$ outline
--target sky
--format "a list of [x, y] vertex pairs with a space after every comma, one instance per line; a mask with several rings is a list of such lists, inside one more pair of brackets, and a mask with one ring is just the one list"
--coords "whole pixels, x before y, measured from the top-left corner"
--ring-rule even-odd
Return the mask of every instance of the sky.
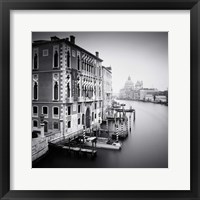
[[113, 93], [118, 93], [120, 89], [124, 87], [125, 82], [128, 78], [129, 75], [134, 84], [138, 81], [143, 81], [143, 87], [148, 88], [156, 88], [159, 90], [164, 90], [168, 89], [168, 32], [34, 32], [32, 36], [33, 41], [36, 40], [49, 40], [51, 36], [56, 36], [60, 38], [66, 38], [73, 34], [75, 37], [75, 43], [79, 46], [94, 54], [97, 50], [99, 52], [99, 56], [103, 61], [102, 65], [107, 67], [108, 66], [112, 66], [112, 81]]

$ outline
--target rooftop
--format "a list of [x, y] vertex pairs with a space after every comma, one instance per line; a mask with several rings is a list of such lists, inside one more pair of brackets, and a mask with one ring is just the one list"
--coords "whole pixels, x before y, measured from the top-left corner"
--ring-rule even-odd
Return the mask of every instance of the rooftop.
[[52, 43], [59, 43], [64, 42], [69, 45], [79, 49], [81, 51], [83, 51], [89, 55], [102, 62], [103, 61], [100, 57], [99, 59], [99, 52], [96, 52], [96, 55], [95, 55], [88, 51], [75, 44], [75, 37], [72, 35], [70, 35], [70, 41], [69, 38], [63, 38], [61, 39], [56, 36], [49, 37], [52, 39], [48, 40], [37, 40], [33, 41], [32, 45], [33, 47], [42, 45]]

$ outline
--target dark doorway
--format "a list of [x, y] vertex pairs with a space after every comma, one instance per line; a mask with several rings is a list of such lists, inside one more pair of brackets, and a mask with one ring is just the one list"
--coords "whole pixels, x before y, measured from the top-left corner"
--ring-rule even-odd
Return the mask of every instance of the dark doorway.
[[88, 107], [86, 111], [86, 128], [89, 128], [90, 126], [90, 108]]
[[44, 121], [44, 132], [47, 133], [48, 131], [48, 122], [46, 121]]

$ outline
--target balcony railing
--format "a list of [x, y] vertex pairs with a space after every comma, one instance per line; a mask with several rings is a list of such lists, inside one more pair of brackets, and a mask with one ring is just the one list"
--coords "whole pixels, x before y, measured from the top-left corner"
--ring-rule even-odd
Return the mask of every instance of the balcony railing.
[[74, 98], [73, 97], [69, 97], [66, 99], [66, 103], [73, 103], [74, 102]]
[[90, 102], [95, 100], [94, 99], [93, 97], [89, 98], [90, 97], [84, 97], [84, 101], [86, 102]]
[[84, 100], [85, 102], [84, 97], [78, 97], [78, 102], [84, 102]]

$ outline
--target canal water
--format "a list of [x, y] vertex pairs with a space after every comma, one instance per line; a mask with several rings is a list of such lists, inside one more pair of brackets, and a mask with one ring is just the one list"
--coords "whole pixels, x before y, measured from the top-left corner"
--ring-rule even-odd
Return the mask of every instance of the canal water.
[[86, 157], [80, 157], [70, 156], [64, 153], [60, 152], [50, 152], [42, 159], [33, 166], [37, 168], [167, 168], [168, 166], [168, 107], [164, 105], [143, 102], [129, 101], [123, 101], [121, 100], [118, 102], [126, 104], [125, 108], [130, 108], [131, 105], [136, 111], [136, 118], [134, 123], [132, 119], [131, 129], [131, 133], [129, 133], [127, 138], [123, 141], [122, 148], [120, 151], [101, 149], [97, 149], [97, 156], [94, 160]]

